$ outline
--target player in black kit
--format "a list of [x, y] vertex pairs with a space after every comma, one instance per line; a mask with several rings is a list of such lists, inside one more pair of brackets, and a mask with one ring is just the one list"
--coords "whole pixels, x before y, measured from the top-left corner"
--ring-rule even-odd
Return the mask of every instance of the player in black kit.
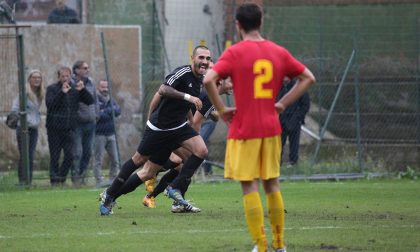
[[[127, 161], [123, 165], [119, 173], [111, 185], [105, 190], [99, 207], [101, 215], [108, 215], [112, 213], [112, 209], [117, 198], [122, 195], [133, 191], [145, 181], [155, 176], [169, 157], [172, 151], [182, 146], [192, 153], [192, 154], [184, 164], [181, 172], [168, 189], [168, 195], [180, 204], [186, 209], [193, 208], [191, 204], [184, 200], [179, 190], [192, 176], [207, 155], [208, 151], [202, 138], [188, 123], [187, 117], [193, 105], [199, 111], [202, 107], [202, 103], [199, 98], [202, 81], [203, 76], [208, 68], [211, 58], [210, 50], [204, 46], [197, 46], [193, 51], [192, 60], [192, 64], [183, 66], [177, 68], [165, 78], [165, 82], [161, 85], [158, 92], [162, 97], [157, 107], [151, 114], [141, 141], [135, 154]], [[145, 164], [147, 160], [151, 161], [136, 173], [131, 174], [141, 166]]]

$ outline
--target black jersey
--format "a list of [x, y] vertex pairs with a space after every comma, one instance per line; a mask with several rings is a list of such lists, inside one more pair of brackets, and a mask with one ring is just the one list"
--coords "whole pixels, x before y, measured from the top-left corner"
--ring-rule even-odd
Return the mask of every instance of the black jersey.
[[[162, 130], [170, 130], [181, 126], [186, 123], [188, 113], [194, 105], [189, 102], [184, 100], [165, 97], [163, 97], [155, 110], [151, 114], [149, 121], [155, 128]], [[196, 77], [193, 73], [190, 65], [186, 65], [177, 68], [165, 78], [165, 85], [168, 85], [177, 90], [191, 95], [197, 97], [199, 96], [202, 83], [202, 77]]]

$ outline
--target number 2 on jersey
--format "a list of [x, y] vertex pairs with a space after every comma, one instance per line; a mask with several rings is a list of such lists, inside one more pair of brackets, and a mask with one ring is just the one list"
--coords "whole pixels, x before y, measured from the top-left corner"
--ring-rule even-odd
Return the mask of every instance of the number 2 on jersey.
[[254, 63], [253, 68], [253, 72], [256, 76], [254, 80], [254, 98], [257, 99], [269, 99], [273, 97], [273, 90], [270, 88], [264, 88], [264, 85], [269, 83], [272, 80], [273, 76], [273, 66], [271, 61], [264, 59], [259, 59]]

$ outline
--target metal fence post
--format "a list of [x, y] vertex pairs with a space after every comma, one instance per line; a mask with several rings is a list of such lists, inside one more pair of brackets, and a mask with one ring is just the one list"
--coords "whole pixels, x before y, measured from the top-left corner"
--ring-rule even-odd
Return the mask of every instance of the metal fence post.
[[16, 37], [17, 39], [17, 53], [18, 73], [19, 91], [20, 113], [19, 111], [20, 117], [20, 129], [21, 127], [20, 133], [22, 141], [21, 151], [21, 155], [22, 164], [27, 174], [26, 179], [26, 184], [29, 185], [30, 183], [30, 178], [29, 155], [29, 141], [28, 136], [27, 113], [26, 109], [27, 105], [27, 101], [25, 81], [24, 62], [24, 52], [23, 35], [18, 33]]
[[314, 155], [312, 160], [312, 164], [313, 166], [316, 162], [319, 152], [321, 143], [323, 139], [333, 111], [334, 111], [337, 101], [342, 89], [344, 82], [347, 77], [347, 74], [353, 61], [355, 53], [355, 50], [353, 50], [349, 59], [343, 75], [340, 83], [337, 90], [333, 101], [331, 107], [328, 112], [327, 117], [323, 126], [320, 133], [320, 140], [318, 140]]
[[357, 34], [353, 34], [353, 46], [355, 53], [354, 63], [355, 71], [354, 83], [355, 93], [355, 101], [356, 123], [356, 131], [357, 151], [359, 171], [362, 173], [364, 171], [363, 154], [363, 147], [361, 143], [361, 130], [360, 109], [360, 77], [359, 79], [360, 74], [358, 60], [358, 46], [357, 41], [358, 43], [358, 38]]

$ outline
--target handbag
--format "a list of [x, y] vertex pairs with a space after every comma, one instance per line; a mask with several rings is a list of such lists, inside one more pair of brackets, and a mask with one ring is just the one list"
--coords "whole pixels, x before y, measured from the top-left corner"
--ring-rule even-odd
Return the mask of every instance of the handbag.
[[13, 111], [8, 114], [5, 122], [8, 127], [12, 129], [16, 129], [18, 125], [19, 117], [19, 116], [18, 112], [14, 111]]

